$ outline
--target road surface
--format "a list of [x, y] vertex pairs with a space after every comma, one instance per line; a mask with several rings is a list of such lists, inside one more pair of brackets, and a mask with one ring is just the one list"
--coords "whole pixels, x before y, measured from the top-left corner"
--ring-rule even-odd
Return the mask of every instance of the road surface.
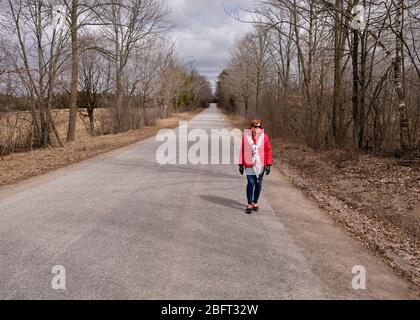
[[[250, 215], [244, 214], [245, 196], [245, 177], [239, 175], [236, 165], [159, 165], [156, 160], [156, 150], [160, 144], [154, 137], [130, 146], [10, 187], [0, 189], [0, 298], [5, 299], [301, 299], [406, 298], [411, 296], [407, 283], [334, 224], [331, 218], [294, 187], [276, 170], [265, 179], [260, 212]], [[227, 126], [221, 113], [213, 105], [188, 123], [189, 128], [222, 128]], [[363, 265], [367, 273], [366, 290], [352, 289], [353, 265]], [[57, 265], [65, 267], [65, 290], [54, 290], [52, 268]]]

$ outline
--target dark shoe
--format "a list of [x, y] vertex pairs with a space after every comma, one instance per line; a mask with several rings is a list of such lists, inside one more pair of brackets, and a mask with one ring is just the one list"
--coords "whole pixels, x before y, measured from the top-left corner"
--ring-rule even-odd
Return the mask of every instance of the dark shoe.
[[248, 205], [246, 209], [245, 208], [245, 213], [250, 214], [252, 213], [253, 207], [254, 206]]
[[253, 211], [259, 211], [259, 206], [255, 204], [253, 206]]

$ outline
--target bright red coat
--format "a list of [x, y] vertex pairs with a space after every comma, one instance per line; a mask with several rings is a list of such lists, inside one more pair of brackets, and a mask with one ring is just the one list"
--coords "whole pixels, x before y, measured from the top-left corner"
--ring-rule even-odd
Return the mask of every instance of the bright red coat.
[[[265, 166], [269, 165], [272, 166], [272, 152], [270, 142], [268, 135], [264, 133], [264, 145], [259, 148], [261, 163]], [[247, 146], [245, 146], [245, 137], [243, 134], [242, 139], [242, 141], [239, 161], [237, 165], [242, 165], [245, 167], [252, 167], [252, 150], [247, 141]], [[253, 136], [254, 143], [256, 143], [255, 139]]]

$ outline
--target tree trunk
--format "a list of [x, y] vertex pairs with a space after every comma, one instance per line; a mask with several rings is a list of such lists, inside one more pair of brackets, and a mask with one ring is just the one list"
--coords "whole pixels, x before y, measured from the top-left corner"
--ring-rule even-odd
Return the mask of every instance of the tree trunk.
[[256, 98], [255, 109], [254, 118], [257, 118], [258, 116], [259, 107], [260, 91], [260, 80], [261, 82], [260, 70], [258, 70], [257, 73], [256, 93]]
[[358, 138], [358, 148], [360, 149], [366, 147], [365, 142], [365, 133], [366, 117], [365, 113], [366, 99], [366, 79], [367, 73], [366, 75], [367, 57], [368, 53], [367, 52], [367, 40], [366, 33], [363, 33], [361, 40], [360, 68], [359, 84], [360, 88], [360, 96], [359, 101], [360, 107], [358, 116], [360, 117], [358, 121], [359, 125]]
[[71, 44], [72, 48], [71, 65], [71, 91], [70, 98], [69, 117], [67, 137], [67, 141], [75, 141], [76, 123], [76, 118], [78, 110], [77, 105], [77, 101], [78, 69], [78, 33], [77, 16], [78, 0], [72, 0], [71, 15]]
[[[342, 40], [343, 35], [340, 29], [340, 24], [342, 20], [341, 15], [337, 9], [335, 14], [334, 45], [334, 93], [333, 97], [332, 120], [331, 118], [332, 126], [332, 133], [334, 145], [340, 147], [342, 146], [341, 135], [340, 129], [341, 131], [340, 123], [338, 119], [344, 117], [342, 113], [342, 106], [343, 102], [342, 97], [342, 68], [343, 60], [344, 44]], [[336, 0], [335, 4], [337, 8], [342, 8], [342, 0]]]
[[94, 109], [90, 107], [87, 110], [89, 121], [89, 126], [91, 135], [94, 136], [95, 134], [94, 116]]
[[[352, 75], [353, 84], [352, 91], [352, 103], [353, 125], [353, 135], [355, 143], [356, 148], [359, 148], [359, 140], [358, 142], [360, 123], [360, 114], [359, 116], [360, 108], [360, 92], [359, 69], [359, 42], [360, 38], [359, 34], [359, 30], [354, 28], [352, 32], [353, 36], [353, 41], [351, 53], [352, 55], [352, 70], [353, 68]], [[354, 6], [358, 5], [359, 1], [355, 0], [354, 2]]]
[[395, 22], [396, 38], [396, 54], [394, 64], [394, 80], [398, 106], [400, 122], [400, 143], [401, 149], [405, 152], [410, 149], [410, 144], [409, 129], [407, 113], [407, 109], [405, 101], [405, 94], [403, 86], [402, 77], [403, 79], [402, 68], [403, 44], [403, 31], [402, 18], [404, 11], [404, 0], [399, 0], [396, 4]]
[[123, 95], [122, 71], [120, 71], [120, 68], [117, 68], [116, 81], [116, 100], [117, 126], [117, 131], [119, 132], [123, 131], [122, 125], [121, 112], [122, 99]]

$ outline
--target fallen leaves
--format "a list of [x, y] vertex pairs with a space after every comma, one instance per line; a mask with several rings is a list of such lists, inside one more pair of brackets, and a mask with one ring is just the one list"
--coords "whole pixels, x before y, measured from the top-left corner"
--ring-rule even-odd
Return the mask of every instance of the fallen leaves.
[[414, 286], [420, 287], [420, 254], [419, 250], [420, 226], [420, 170], [416, 163], [411, 166], [402, 165], [395, 159], [363, 154], [358, 154], [341, 150], [319, 152], [295, 142], [291, 143], [278, 139], [272, 139], [273, 153], [277, 166], [292, 182], [303, 190], [309, 196], [316, 200], [321, 207], [327, 210], [337, 223], [343, 226], [348, 233], [363, 242], [365, 246], [378, 253], [398, 272], [411, 281]]

